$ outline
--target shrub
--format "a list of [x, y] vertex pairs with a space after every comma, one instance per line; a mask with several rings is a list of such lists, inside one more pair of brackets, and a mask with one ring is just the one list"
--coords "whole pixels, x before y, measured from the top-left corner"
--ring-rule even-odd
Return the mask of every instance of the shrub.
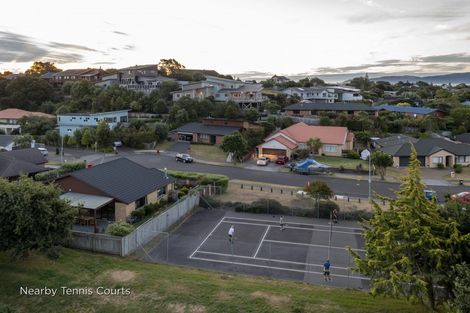
[[363, 169], [363, 168], [362, 164], [358, 164], [356, 167], [356, 171], [362, 171]]
[[359, 159], [360, 157], [359, 153], [358, 152], [354, 150], [350, 150], [349, 152], [348, 150], [346, 157], [350, 159]]
[[53, 170], [41, 173], [39, 173], [34, 176], [35, 180], [40, 181], [47, 181], [64, 175], [85, 168], [86, 164], [85, 162], [74, 162], [72, 163], [67, 163], [63, 164], [60, 168]]
[[438, 169], [444, 169], [444, 167], [445, 167], [443, 163], [438, 163], [437, 166]]
[[176, 178], [182, 179], [186, 179], [197, 185], [215, 185], [221, 188], [223, 193], [227, 189], [229, 180], [227, 176], [223, 175], [215, 174], [208, 174], [195, 172], [173, 171], [168, 171], [168, 174]]
[[187, 194], [189, 190], [188, 187], [184, 186], [183, 187], [179, 189], [178, 196], [179, 198], [183, 197]]
[[106, 230], [106, 233], [110, 235], [123, 237], [131, 233], [134, 229], [134, 228], [131, 224], [124, 222], [116, 222], [114, 223], [109, 225]]
[[146, 214], [144, 208], [145, 207], [140, 207], [142, 208], [139, 208], [131, 212], [131, 215], [134, 217], [139, 218], [139, 219], [144, 217]]
[[344, 171], [345, 173], [345, 169], [343, 165], [342, 164], [339, 168], [339, 172], [343, 173]]
[[462, 164], [456, 164], [455, 163], [454, 168], [455, 173], [461, 173], [463, 169], [463, 168]]
[[366, 211], [362, 210], [354, 210], [356, 211], [351, 211], [343, 212], [342, 217], [346, 220], [356, 220], [354, 221], [361, 220], [369, 220], [373, 217], [373, 213], [371, 212]]

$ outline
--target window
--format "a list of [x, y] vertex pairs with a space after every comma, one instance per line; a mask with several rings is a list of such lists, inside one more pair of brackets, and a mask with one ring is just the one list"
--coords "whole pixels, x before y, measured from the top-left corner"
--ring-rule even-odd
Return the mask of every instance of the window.
[[199, 137], [201, 139], [209, 139], [209, 135], [207, 134], [200, 134]]
[[443, 162], [443, 158], [442, 156], [440, 157], [432, 157], [432, 163], [434, 164], [445, 163]]
[[135, 201], [135, 207], [138, 208], [142, 207], [142, 206], [146, 205], [147, 201], [147, 197], [145, 196]]
[[468, 163], [468, 161], [469, 157], [467, 156], [458, 156], [457, 159], [457, 161], [455, 162], [460, 163]]
[[335, 145], [323, 145], [322, 149], [323, 149], [324, 152], [336, 152], [337, 150], [337, 146]]

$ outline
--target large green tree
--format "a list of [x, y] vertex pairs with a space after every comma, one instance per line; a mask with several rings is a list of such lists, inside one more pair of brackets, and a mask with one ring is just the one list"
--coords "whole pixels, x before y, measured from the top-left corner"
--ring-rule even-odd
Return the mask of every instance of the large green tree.
[[[351, 250], [357, 265], [356, 270], [371, 278], [371, 293], [376, 294], [381, 294], [419, 299], [433, 310], [446, 300], [451, 291], [450, 280], [452, 265], [460, 262], [462, 258], [460, 248], [463, 238], [459, 232], [457, 223], [453, 220], [446, 219], [440, 214], [438, 202], [426, 200], [423, 190], [424, 186], [420, 177], [420, 166], [414, 148], [410, 158], [410, 165], [397, 194], [396, 199], [391, 201], [389, 210], [383, 210], [374, 202], [374, 216], [365, 227], [365, 257]], [[439, 293], [435, 292], [439, 288], [444, 288]]]
[[54, 63], [50, 62], [47, 62], [35, 61], [29, 69], [25, 71], [25, 74], [29, 75], [38, 76], [44, 74], [48, 72], [60, 72], [61, 70], [56, 67]]
[[184, 69], [186, 67], [174, 59], [169, 58], [171, 59], [161, 59], [157, 66], [158, 71], [162, 74], [168, 76], [180, 69]]
[[28, 252], [35, 250], [53, 252], [57, 246], [64, 244], [69, 237], [70, 231], [76, 212], [69, 204], [60, 198], [60, 190], [52, 184], [46, 185], [24, 176], [18, 180], [10, 182], [0, 178], [0, 222], [2, 226], [0, 229], [0, 251], [10, 251], [14, 257], [27, 256]]
[[96, 136], [95, 134], [97, 144], [99, 148], [105, 148], [110, 146], [111, 144], [111, 133], [110, 129], [108, 125], [105, 121], [101, 121], [98, 125], [96, 129]]
[[221, 145], [221, 149], [225, 152], [228, 153], [232, 153], [234, 161], [242, 161], [244, 157], [247, 154], [248, 150], [247, 143], [245, 139], [241, 134], [240, 132], [236, 132], [232, 134], [225, 136]]

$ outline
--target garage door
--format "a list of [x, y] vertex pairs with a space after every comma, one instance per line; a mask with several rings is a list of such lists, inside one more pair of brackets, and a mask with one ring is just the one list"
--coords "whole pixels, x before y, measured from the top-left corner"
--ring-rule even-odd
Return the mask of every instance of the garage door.
[[399, 166], [402, 167], [408, 166], [409, 164], [410, 158], [408, 157], [400, 157], [399, 162], [400, 162]]
[[282, 149], [264, 149], [263, 148], [262, 153], [263, 151], [262, 156], [267, 157], [268, 157], [271, 159], [277, 159], [278, 156], [285, 156], [286, 154], [286, 150]]

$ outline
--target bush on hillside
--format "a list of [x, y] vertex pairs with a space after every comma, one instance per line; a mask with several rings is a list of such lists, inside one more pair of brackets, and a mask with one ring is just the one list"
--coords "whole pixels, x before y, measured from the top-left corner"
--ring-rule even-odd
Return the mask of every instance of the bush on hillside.
[[106, 230], [106, 233], [110, 235], [123, 237], [131, 233], [134, 229], [134, 227], [130, 224], [126, 222], [116, 222], [114, 223], [109, 225]]
[[346, 157], [349, 159], [359, 159], [360, 157], [359, 153], [358, 152], [354, 150], [351, 150], [347, 152]]

